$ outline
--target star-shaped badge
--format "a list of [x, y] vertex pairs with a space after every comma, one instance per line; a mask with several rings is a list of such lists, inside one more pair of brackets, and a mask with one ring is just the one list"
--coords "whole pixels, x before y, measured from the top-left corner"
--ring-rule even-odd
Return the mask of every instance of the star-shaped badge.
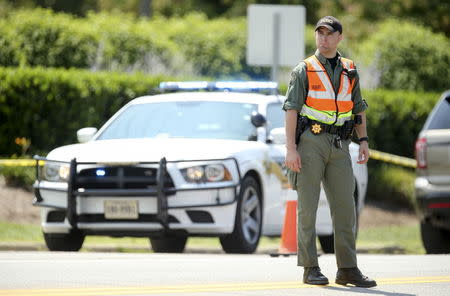
[[313, 124], [311, 127], [311, 131], [315, 134], [320, 134], [322, 130], [321, 125], [316, 123], [317, 124]]

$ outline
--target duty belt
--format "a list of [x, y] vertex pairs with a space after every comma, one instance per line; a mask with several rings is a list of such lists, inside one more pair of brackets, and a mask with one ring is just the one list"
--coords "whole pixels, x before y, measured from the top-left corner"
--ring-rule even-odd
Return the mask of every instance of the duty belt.
[[344, 126], [338, 126], [325, 124], [318, 121], [313, 120], [309, 120], [309, 125], [312, 133], [317, 135], [323, 133], [337, 134], [339, 135], [343, 134]]
[[355, 115], [354, 119], [343, 122], [345, 123], [341, 126], [330, 125], [314, 120], [310, 119], [304, 116], [298, 116], [297, 120], [296, 135], [296, 144], [298, 145], [300, 141], [300, 135], [304, 132], [308, 127], [314, 135], [318, 135], [324, 133], [336, 134], [338, 136], [335, 138], [339, 143], [335, 145], [340, 147], [340, 140], [346, 140], [351, 138], [354, 130], [355, 126], [362, 123], [361, 115]]

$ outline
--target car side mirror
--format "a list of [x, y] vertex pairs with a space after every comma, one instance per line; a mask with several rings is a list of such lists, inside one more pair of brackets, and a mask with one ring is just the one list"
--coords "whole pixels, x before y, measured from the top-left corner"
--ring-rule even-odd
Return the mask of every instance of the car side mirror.
[[279, 128], [275, 128], [270, 131], [269, 138], [270, 138], [272, 143], [282, 145], [286, 143], [285, 127], [281, 127]]
[[258, 128], [264, 126], [266, 123], [266, 119], [262, 114], [255, 112], [253, 112], [251, 116], [251, 122], [254, 126]]
[[97, 128], [93, 127], [87, 127], [85, 128], [79, 129], [77, 132], [77, 138], [80, 143], [84, 143], [90, 141], [96, 133], [98, 130]]

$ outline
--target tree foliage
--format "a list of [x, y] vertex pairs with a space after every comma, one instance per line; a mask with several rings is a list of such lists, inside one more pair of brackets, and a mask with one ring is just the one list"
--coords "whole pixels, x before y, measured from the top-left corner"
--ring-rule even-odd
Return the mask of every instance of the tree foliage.
[[[142, 2], [147, 1], [151, 8], [153, 15], [162, 15], [168, 17], [185, 15], [194, 12], [203, 12], [208, 18], [245, 16], [248, 4], [269, 4], [304, 5], [307, 11], [307, 23], [312, 25], [316, 23], [318, 18], [325, 15], [334, 15], [347, 20], [352, 24], [356, 22], [364, 27], [369, 24], [390, 18], [397, 17], [430, 27], [435, 32], [442, 32], [450, 37], [450, 2], [439, 0], [275, 0], [150, 0], [39, 0], [0, 0], [0, 11], [5, 8], [38, 7], [49, 8], [55, 11], [69, 13], [79, 16], [86, 16], [90, 11], [101, 12], [118, 12], [127, 13], [137, 16], [142, 15]], [[357, 26], [351, 29], [359, 29]]]
[[209, 76], [219, 78], [267, 78], [269, 69], [260, 67], [251, 67], [246, 64], [245, 50], [247, 38], [246, 22], [244, 17], [231, 19], [219, 18], [209, 20], [204, 14], [196, 13], [176, 18], [155, 17], [150, 20], [138, 19], [122, 14], [91, 13], [85, 18], [77, 18], [66, 14], [56, 13], [49, 10], [37, 9], [16, 11], [0, 21], [0, 66], [41, 66], [46, 67], [81, 68], [95, 70], [107, 70], [129, 72], [164, 73], [176, 76]]
[[421, 26], [406, 22], [401, 22], [397, 20], [389, 20], [379, 24], [375, 32], [360, 46], [360, 51], [361, 60], [367, 64], [371, 64], [379, 76], [379, 87], [390, 89], [400, 89], [434, 91], [441, 91], [449, 88], [450, 66], [450, 40], [443, 35], [434, 33], [429, 29]]
[[446, 36], [450, 36], [450, 2], [439, 0], [341, 0], [337, 1], [333, 0], [326, 0], [321, 2], [320, 10], [320, 14], [335, 14], [344, 18], [350, 18], [355, 19], [360, 23], [369, 23], [378, 22], [395, 17], [429, 27], [435, 32], [443, 32]]

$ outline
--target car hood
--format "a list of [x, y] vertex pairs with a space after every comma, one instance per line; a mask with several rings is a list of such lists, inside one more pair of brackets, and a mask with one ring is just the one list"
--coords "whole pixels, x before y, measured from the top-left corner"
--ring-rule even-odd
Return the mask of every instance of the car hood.
[[246, 152], [251, 153], [253, 149], [260, 151], [268, 148], [265, 144], [253, 141], [223, 140], [217, 139], [170, 139], [128, 139], [106, 140], [93, 141], [86, 143], [63, 146], [55, 149], [48, 154], [47, 158], [52, 160], [69, 161], [74, 158], [81, 162], [151, 162], [158, 161], [164, 157], [168, 160], [191, 160], [218, 159], [236, 156], [238, 152]]

